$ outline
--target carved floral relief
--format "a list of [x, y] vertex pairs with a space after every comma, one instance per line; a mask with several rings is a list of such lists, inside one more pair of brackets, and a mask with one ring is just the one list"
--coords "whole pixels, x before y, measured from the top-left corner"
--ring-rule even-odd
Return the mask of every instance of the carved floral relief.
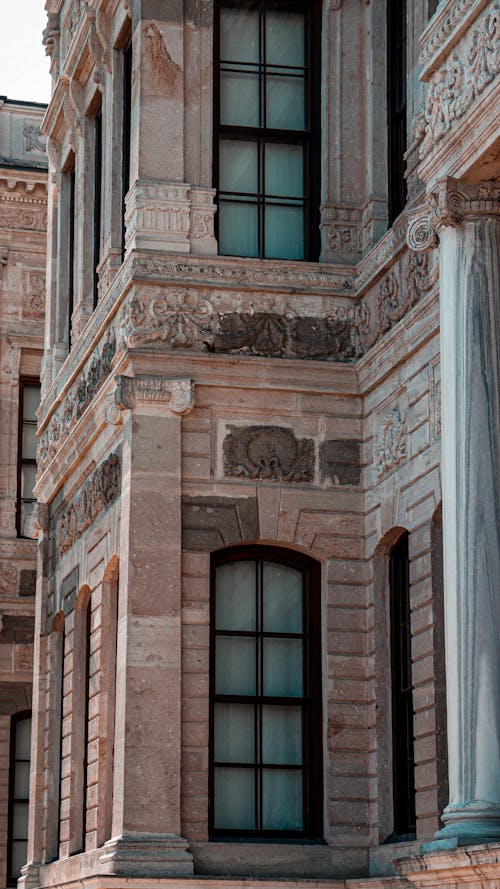
[[305, 438], [299, 439], [290, 428], [275, 426], [253, 426], [241, 428], [232, 426], [229, 433], [224, 439], [223, 448], [224, 474], [228, 476], [245, 477], [252, 479], [265, 479], [286, 482], [312, 482], [314, 478], [315, 458], [314, 440]]
[[378, 478], [382, 477], [405, 461], [407, 456], [407, 426], [406, 415], [398, 407], [394, 407], [384, 416], [379, 425], [377, 435], [376, 467]]
[[119, 458], [116, 454], [111, 454], [92, 474], [83, 485], [78, 495], [63, 511], [58, 523], [57, 540], [60, 555], [64, 554], [94, 521], [105, 508], [117, 495], [119, 491], [121, 470]]

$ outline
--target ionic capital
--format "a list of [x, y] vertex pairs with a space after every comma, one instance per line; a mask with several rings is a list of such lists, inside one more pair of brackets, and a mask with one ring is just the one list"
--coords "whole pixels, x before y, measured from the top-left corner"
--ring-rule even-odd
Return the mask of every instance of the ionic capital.
[[432, 249], [438, 245], [438, 234], [443, 227], [458, 227], [464, 220], [485, 217], [500, 217], [500, 183], [492, 181], [483, 181], [476, 184], [448, 177], [439, 181], [435, 189], [427, 194], [425, 204], [416, 211], [407, 228], [407, 243], [410, 249], [420, 252]]
[[194, 385], [191, 379], [171, 379], [146, 375], [139, 375], [135, 377], [119, 376], [115, 378], [116, 385], [114, 401], [116, 408], [120, 411], [146, 405], [163, 405], [168, 407], [173, 414], [181, 415], [190, 412], [194, 405]]

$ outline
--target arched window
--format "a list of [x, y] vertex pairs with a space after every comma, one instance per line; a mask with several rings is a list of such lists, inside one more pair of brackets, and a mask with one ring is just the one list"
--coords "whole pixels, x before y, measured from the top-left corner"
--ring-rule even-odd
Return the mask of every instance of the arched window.
[[393, 839], [414, 838], [416, 826], [413, 723], [413, 696], [411, 658], [411, 640], [409, 578], [408, 533], [404, 533], [395, 544], [390, 555], [390, 575], [391, 675], [392, 701], [393, 768], [393, 792], [394, 818]]
[[11, 722], [10, 771], [8, 837], [7, 860], [7, 879], [8, 885], [15, 885], [20, 874], [21, 867], [27, 862], [28, 820], [30, 768], [31, 728], [31, 711], [24, 711], [13, 716]]
[[276, 548], [255, 546], [216, 553], [212, 561], [211, 672], [211, 765], [210, 832], [213, 837], [247, 836], [321, 837], [322, 831], [321, 657], [320, 626], [319, 565], [313, 560], [294, 552]]

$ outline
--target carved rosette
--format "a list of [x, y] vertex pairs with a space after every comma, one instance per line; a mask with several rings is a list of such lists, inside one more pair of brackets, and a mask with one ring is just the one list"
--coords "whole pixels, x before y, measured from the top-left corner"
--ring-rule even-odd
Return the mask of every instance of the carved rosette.
[[393, 407], [385, 416], [380, 423], [377, 433], [376, 470], [379, 479], [383, 477], [389, 472], [397, 467], [407, 459], [407, 427], [406, 414], [402, 413], [398, 407]]
[[224, 438], [223, 449], [224, 475], [229, 476], [244, 477], [294, 483], [309, 483], [314, 480], [315, 462], [315, 448], [313, 439], [298, 439], [292, 429], [276, 426], [252, 426], [243, 428], [231, 426], [229, 434]]
[[65, 553], [94, 521], [101, 512], [112, 502], [119, 492], [121, 471], [119, 458], [117, 454], [111, 454], [92, 474], [82, 487], [77, 497], [66, 506], [58, 522], [57, 539], [58, 550], [61, 555]]
[[133, 377], [119, 376], [115, 378], [116, 385], [115, 394], [115, 405], [120, 411], [131, 410], [140, 405], [167, 405], [174, 414], [187, 414], [194, 406], [194, 383], [188, 379], [172, 379], [143, 375]]

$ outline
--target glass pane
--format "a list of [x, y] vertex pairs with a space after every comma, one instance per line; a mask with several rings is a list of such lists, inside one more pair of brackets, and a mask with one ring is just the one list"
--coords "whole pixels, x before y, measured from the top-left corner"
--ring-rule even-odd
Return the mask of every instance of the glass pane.
[[251, 763], [255, 762], [255, 714], [254, 707], [250, 705], [232, 704], [215, 704], [214, 749], [215, 760], [219, 762], [246, 762]]
[[13, 841], [11, 845], [12, 854], [11, 865], [11, 876], [15, 878], [20, 874], [20, 870], [27, 863], [27, 841], [23, 840], [16, 841]]
[[253, 126], [258, 127], [260, 123], [259, 98], [259, 77], [256, 73], [228, 71], [221, 70], [220, 81], [220, 114], [221, 124], [239, 126]]
[[26, 464], [21, 466], [21, 496], [24, 498], [31, 498], [33, 495], [33, 490], [35, 482], [36, 472], [36, 464]]
[[249, 257], [258, 257], [258, 210], [257, 203], [230, 202], [219, 200], [219, 252], [224, 255], [233, 255]]
[[266, 63], [273, 65], [284, 65], [303, 66], [305, 61], [304, 53], [305, 45], [305, 22], [303, 13], [281, 12], [274, 12], [268, 11], [266, 15]]
[[36, 420], [36, 410], [38, 409], [40, 402], [40, 386], [36, 385], [27, 385], [23, 387], [23, 419]]
[[300, 707], [291, 707], [275, 705], [271, 706], [263, 705], [262, 710], [262, 762], [270, 764], [281, 764], [300, 765], [302, 761], [302, 711]]
[[302, 604], [302, 572], [293, 568], [280, 564], [265, 562], [263, 566], [263, 585], [264, 591], [263, 628], [265, 632], [272, 632], [301, 633], [303, 627]]
[[20, 719], [16, 724], [15, 754], [15, 758], [29, 760], [30, 756], [31, 726], [31, 717], [23, 719]]
[[214, 828], [241, 829], [255, 829], [255, 782], [253, 769], [224, 768], [216, 767], [214, 771]]
[[25, 532], [25, 526], [27, 521], [32, 514], [35, 508], [36, 500], [31, 500], [33, 501], [21, 502], [20, 519], [20, 532], [23, 536]]
[[263, 828], [279, 830], [299, 830], [303, 829], [302, 773], [298, 770], [274, 770], [264, 769], [262, 777], [263, 811]]
[[239, 193], [258, 193], [258, 148], [255, 142], [229, 140], [221, 140], [219, 150], [219, 162], [220, 178], [219, 187], [221, 191], [227, 191]]
[[36, 454], [37, 439], [36, 436], [36, 427], [33, 425], [28, 425], [24, 424], [22, 432], [22, 457], [25, 459], [36, 459]]
[[239, 561], [218, 566], [216, 574], [216, 629], [231, 630], [256, 630], [256, 566], [254, 561]]
[[302, 640], [294, 639], [264, 639], [263, 643], [264, 653], [264, 694], [273, 696], [294, 697], [302, 696], [303, 688]]
[[294, 207], [266, 204], [265, 256], [269, 258], [278, 258], [296, 260], [302, 260], [304, 256], [304, 231], [303, 206]]
[[30, 766], [29, 762], [17, 762], [15, 766], [14, 783], [14, 797], [20, 799], [29, 799], [29, 780]]
[[13, 803], [13, 839], [26, 839], [28, 835], [28, 803], [26, 802]]
[[220, 58], [225, 60], [255, 63], [259, 61], [259, 15], [257, 11], [239, 10], [223, 8], [221, 12], [220, 27]]
[[267, 144], [265, 148], [265, 173], [266, 179], [265, 186], [266, 194], [302, 198], [304, 193], [303, 158], [303, 146], [274, 144]]
[[302, 77], [268, 73], [266, 80], [266, 101], [267, 127], [280, 129], [301, 130], [305, 129], [305, 96], [304, 81]]
[[219, 636], [216, 640], [216, 693], [224, 694], [256, 695], [256, 667], [255, 642], [254, 638], [226, 637]]

